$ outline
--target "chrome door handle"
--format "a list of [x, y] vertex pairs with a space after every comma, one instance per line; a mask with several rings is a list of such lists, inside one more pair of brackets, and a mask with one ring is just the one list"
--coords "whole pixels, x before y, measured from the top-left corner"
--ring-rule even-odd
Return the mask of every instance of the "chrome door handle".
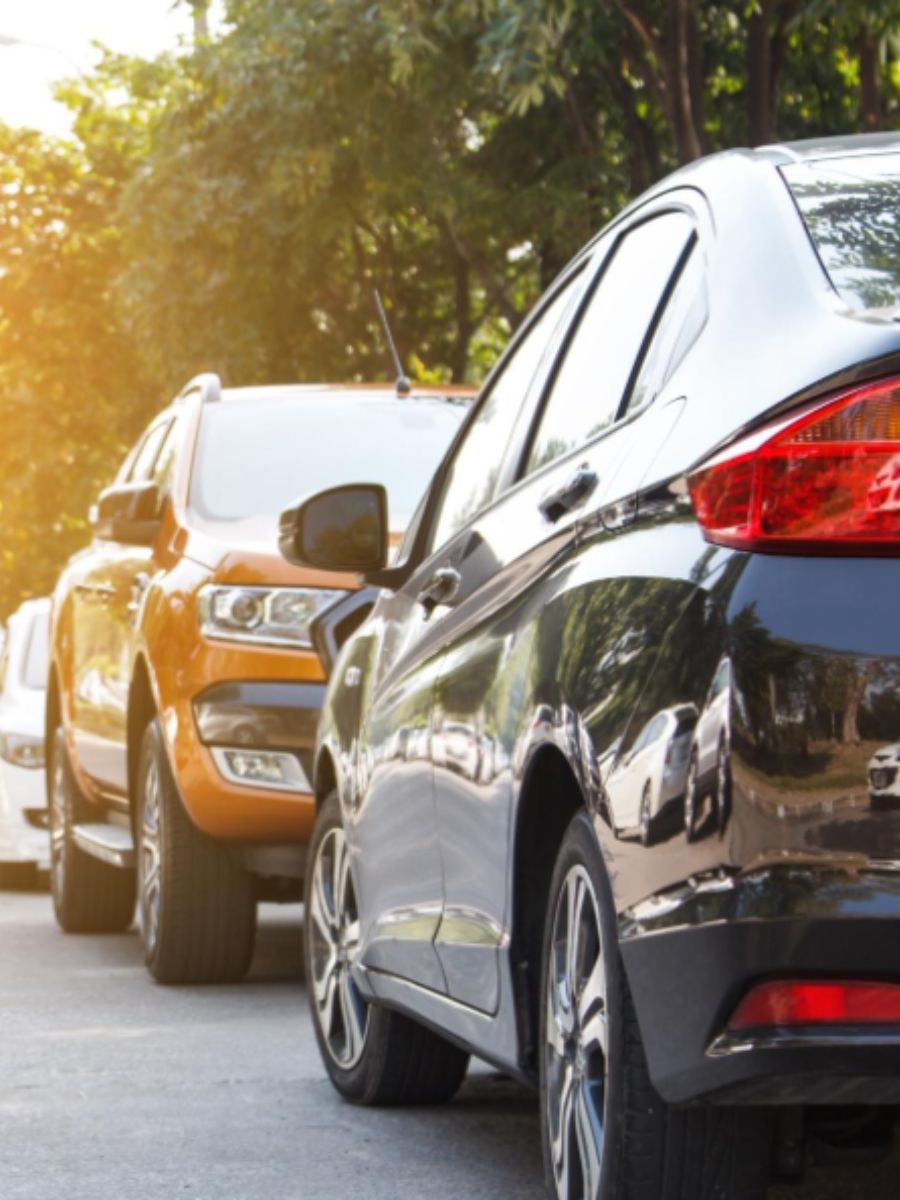
[[417, 599], [429, 614], [438, 606], [449, 602], [455, 597], [461, 582], [461, 574], [452, 567], [443, 567], [436, 571], [418, 595]]
[[582, 464], [571, 478], [560, 488], [544, 497], [539, 503], [539, 509], [546, 519], [552, 523], [559, 521], [562, 517], [584, 503], [594, 491], [599, 481], [597, 474], [586, 464]]

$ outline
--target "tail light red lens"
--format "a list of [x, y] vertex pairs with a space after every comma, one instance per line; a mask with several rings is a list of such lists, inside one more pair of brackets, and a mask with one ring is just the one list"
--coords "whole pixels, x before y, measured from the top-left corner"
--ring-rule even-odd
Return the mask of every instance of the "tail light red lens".
[[900, 984], [851, 981], [801, 981], [781, 980], [761, 984], [753, 988], [742, 1000], [728, 1023], [728, 1029], [733, 1032], [762, 1027], [828, 1024], [900, 1024]]
[[800, 553], [900, 553], [900, 378], [851, 389], [785, 426], [766, 440], [755, 434], [691, 474], [688, 481], [695, 512], [708, 540], [737, 548]]

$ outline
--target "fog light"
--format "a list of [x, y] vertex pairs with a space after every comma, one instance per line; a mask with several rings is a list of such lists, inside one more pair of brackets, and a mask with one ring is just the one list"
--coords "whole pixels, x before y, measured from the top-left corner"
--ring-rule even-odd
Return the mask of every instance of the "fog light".
[[294, 754], [278, 751], [256, 750], [245, 747], [212, 747], [211, 752], [223, 776], [231, 782], [249, 786], [254, 786], [294, 792], [310, 792], [311, 788], [299, 760]]

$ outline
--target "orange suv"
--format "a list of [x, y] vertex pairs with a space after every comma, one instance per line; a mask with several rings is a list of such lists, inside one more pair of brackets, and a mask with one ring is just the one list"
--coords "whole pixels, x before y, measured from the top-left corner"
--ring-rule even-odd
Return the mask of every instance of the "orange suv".
[[216, 375], [196, 378], [146, 430], [92, 510], [93, 541], [67, 563], [53, 598], [47, 728], [52, 893], [57, 920], [66, 931], [113, 931], [130, 926], [137, 897], [147, 966], [163, 982], [219, 982], [241, 978], [252, 957], [257, 899], [298, 899], [314, 817], [312, 755], [326, 672], [311, 640], [311, 622], [356, 587], [356, 579], [288, 565], [278, 553], [278, 514], [301, 495], [361, 477], [385, 483], [401, 525], [409, 519], [468, 408], [467, 392], [417, 390], [403, 396], [386, 387], [291, 386], [223, 390]]

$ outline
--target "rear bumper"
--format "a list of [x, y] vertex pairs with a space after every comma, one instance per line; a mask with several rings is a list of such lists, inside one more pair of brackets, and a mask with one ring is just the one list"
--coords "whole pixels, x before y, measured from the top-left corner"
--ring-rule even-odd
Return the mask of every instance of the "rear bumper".
[[626, 914], [622, 929], [622, 952], [655, 1087], [672, 1104], [698, 1101], [747, 1104], [900, 1103], [900, 1026], [835, 1027], [829, 1026], [766, 1030], [740, 1037], [727, 1035], [727, 1021], [750, 986], [766, 978], [850, 978], [900, 981], [900, 872], [876, 871], [854, 874], [810, 868], [787, 867], [761, 870], [743, 877], [711, 876], [637, 906]]

